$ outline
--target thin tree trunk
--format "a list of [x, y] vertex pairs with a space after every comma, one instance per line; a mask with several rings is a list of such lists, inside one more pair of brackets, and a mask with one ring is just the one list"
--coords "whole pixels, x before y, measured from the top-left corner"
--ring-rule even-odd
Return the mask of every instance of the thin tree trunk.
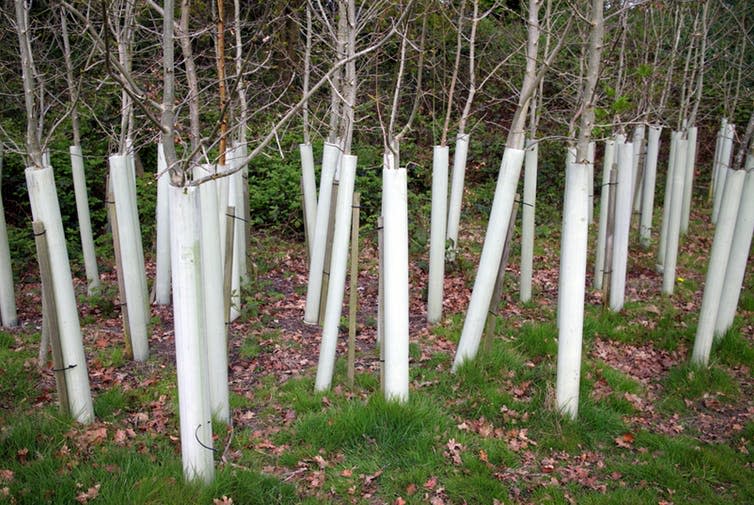
[[355, 0], [341, 0], [341, 7], [346, 9], [347, 15], [347, 34], [345, 55], [349, 60], [345, 67], [345, 80], [343, 88], [343, 94], [345, 98], [341, 129], [341, 136], [343, 140], [343, 153], [347, 155], [351, 155], [352, 140], [355, 121], [354, 110], [356, 103], [357, 79], [355, 53], [356, 55], [356, 17]]
[[[180, 11], [180, 21], [178, 35], [179, 42], [182, 50], [188, 93], [187, 99], [189, 108], [189, 116], [191, 152], [198, 154], [200, 149], [201, 134], [201, 130], [199, 106], [199, 84], [193, 55], [192, 44], [189, 34], [190, 7], [191, 0], [181, 0]], [[221, 156], [224, 156], [225, 139], [221, 136]], [[189, 166], [195, 165], [196, 160], [188, 160]]]
[[216, 39], [216, 59], [218, 80], [219, 110], [221, 115], [220, 120], [220, 131], [218, 161], [219, 165], [226, 165], [226, 160], [228, 122], [227, 118], [226, 105], [227, 98], [226, 93], [225, 52], [225, 23], [224, 25], [225, 13], [224, 0], [217, 0]]
[[66, 76], [71, 104], [70, 118], [73, 136], [73, 144], [70, 148], [73, 180], [80, 236], [87, 280], [87, 291], [90, 296], [99, 286], [99, 280], [89, 209], [82, 153], [80, 143], [80, 126], [77, 103], [78, 99], [78, 92], [73, 75], [73, 69], [67, 23], [67, 13], [62, 9], [60, 10], [61, 34], [63, 45], [63, 52], [66, 71]]
[[[242, 35], [241, 11], [240, 0], [234, 0], [235, 48], [235, 68], [238, 81], [236, 86], [239, 104], [240, 114], [238, 120], [238, 139], [242, 144], [246, 144], [246, 131], [248, 119], [248, 109], [246, 87], [246, 81], [244, 77], [244, 65]], [[309, 77], [308, 72], [304, 74], [307, 81], [305, 88], [308, 91], [308, 79]], [[311, 15], [310, 10], [307, 5], [308, 20], [310, 25]], [[305, 142], [308, 142], [308, 132], [305, 131]]]
[[536, 72], [537, 54], [539, 31], [538, 11], [541, 0], [530, 0], [528, 14], [529, 23], [527, 39], [527, 64], [518, 104], [507, 139], [497, 183], [483, 248], [469, 306], [452, 368], [455, 372], [466, 360], [474, 359], [477, 353], [494, 289], [494, 283], [503, 251], [504, 241], [501, 237], [508, 227], [524, 155], [525, 127], [529, 103], [542, 75]]
[[657, 117], [663, 118], [667, 101], [670, 94], [672, 81], [679, 44], [680, 44], [681, 32], [683, 24], [683, 17], [682, 9], [683, 7], [680, 3], [676, 5], [674, 20], [674, 30], [675, 36], [673, 46], [670, 55], [670, 60], [667, 66], [667, 70], [663, 87], [657, 111]]
[[[310, 144], [309, 123], [309, 115], [308, 96], [311, 67], [312, 33], [312, 19], [311, 10], [308, 2], [305, 8], [306, 20], [306, 38], [304, 60], [303, 83], [303, 90], [304, 102], [302, 106], [302, 123], [304, 144]], [[240, 31], [237, 26], [238, 37], [240, 37]], [[235, 0], [237, 6], [240, 0]]]
[[582, 96], [583, 100], [578, 140], [576, 146], [576, 163], [571, 165], [567, 175], [560, 271], [561, 291], [559, 298], [562, 302], [558, 315], [559, 328], [556, 397], [558, 409], [568, 417], [575, 418], [578, 410], [585, 285], [588, 228], [587, 217], [588, 168], [584, 161], [588, 159], [588, 151], [595, 115], [596, 88], [599, 75], [604, 33], [603, 0], [592, 0], [591, 27], [588, 50], [588, 60]]
[[17, 31], [19, 42], [19, 50], [20, 54], [26, 116], [26, 135], [25, 140], [29, 166], [43, 167], [42, 150], [39, 141], [39, 132], [37, 126], [36, 86], [34, 80], [33, 63], [31, 50], [27, 8], [24, 0], [14, 0]]
[[448, 94], [448, 98], [445, 117], [439, 145], [444, 147], [447, 143], [447, 137], [449, 129], [451, 113], [452, 113], [454, 93], [459, 71], [463, 36], [463, 22], [464, 16], [465, 0], [462, 0], [460, 7], [458, 19], [456, 50], [455, 58]]
[[704, 73], [705, 74], [704, 70], [706, 59], [707, 40], [708, 30], [708, 13], [710, 1], [708, 0], [704, 4], [702, 15], [702, 21], [701, 44], [699, 51], [699, 57], [697, 63], [697, 79], [694, 102], [693, 106], [688, 118], [688, 127], [694, 127], [695, 121], [703, 95]]
[[163, 149], [166, 165], [170, 175], [171, 183], [176, 186], [182, 186], [186, 180], [186, 175], [178, 165], [175, 144], [174, 126], [175, 116], [175, 75], [174, 52], [174, 21], [173, 16], [174, 0], [164, 0], [163, 27], [163, 90], [162, 111], [160, 121]]

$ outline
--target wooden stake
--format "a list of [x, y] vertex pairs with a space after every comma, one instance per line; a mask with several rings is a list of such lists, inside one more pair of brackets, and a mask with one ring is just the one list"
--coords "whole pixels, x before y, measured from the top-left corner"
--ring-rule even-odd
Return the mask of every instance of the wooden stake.
[[67, 415], [71, 415], [67, 389], [65, 372], [67, 368], [63, 358], [58, 323], [51, 268], [44, 224], [38, 221], [34, 221], [33, 228], [42, 283], [43, 317], [47, 324], [47, 331], [52, 350], [53, 368], [61, 411]]
[[127, 307], [125, 287], [123, 274], [122, 261], [117, 215], [115, 204], [114, 196], [110, 188], [110, 180], [108, 176], [107, 189], [107, 209], [113, 241], [114, 254], [115, 260], [122, 322], [124, 335], [125, 353], [127, 358], [132, 359], [133, 355]]
[[[42, 299], [42, 325], [40, 345], [38, 356], [38, 368], [44, 369], [47, 363], [50, 346], [50, 324], [48, 314], [49, 310], [46, 299], [43, 294]], [[44, 293], [44, 286], [41, 287]]]
[[335, 225], [335, 210], [339, 185], [339, 181], [334, 179], [331, 195], [331, 201], [329, 209], [328, 227], [323, 274], [321, 289], [318, 323], [319, 325], [323, 324], [330, 278], [330, 266], [332, 254], [332, 243]]
[[639, 150], [639, 155], [638, 167], [636, 175], [636, 179], [637, 179], [633, 188], [631, 203], [632, 207], [632, 219], [634, 214], [640, 214], [640, 209], [635, 211], [635, 202], [639, 199], [640, 201], [644, 180], [645, 161], [646, 151], [642, 145]]
[[509, 259], [512, 241], [512, 237], [515, 231], [515, 226], [518, 209], [520, 202], [520, 195], [516, 194], [515, 201], [512, 209], [504, 247], [489, 309], [485, 326], [483, 349], [484, 352], [489, 352], [494, 335], [498, 313], [497, 309], [500, 303], [502, 296], [505, 272]]
[[358, 241], [359, 237], [360, 201], [360, 192], [355, 192], [353, 196], [352, 209], [351, 240], [351, 258], [350, 273], [349, 296], [349, 326], [348, 349], [348, 368], [347, 370], [349, 387], [353, 387], [355, 375], [355, 347], [357, 308], [358, 296], [357, 290], [358, 278], [358, 262], [359, 248]]
[[234, 246], [235, 206], [228, 206], [226, 212], [226, 239], [224, 263], [224, 307], [226, 318], [226, 325], [229, 325], [231, 321], [230, 311], [231, 307], [231, 296], [233, 252]]

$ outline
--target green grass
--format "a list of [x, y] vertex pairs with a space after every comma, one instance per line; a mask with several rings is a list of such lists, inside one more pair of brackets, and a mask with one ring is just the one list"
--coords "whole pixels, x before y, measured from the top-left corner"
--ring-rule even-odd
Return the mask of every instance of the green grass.
[[[566, 419], [554, 407], [558, 335], [553, 304], [535, 300], [515, 307], [518, 320], [501, 315], [490, 347], [452, 373], [452, 347], [436, 347], [437, 339], [457, 344], [465, 315], [452, 312], [430, 330], [429, 338], [412, 334], [409, 347], [411, 391], [406, 405], [383, 400], [377, 372], [357, 371], [354, 388], [346, 387], [345, 359], [337, 359], [331, 392], [315, 393], [312, 368], [286, 380], [262, 369], [243, 371], [253, 378], [252, 386], [231, 391], [230, 400], [238, 421], [232, 428], [215, 422], [216, 478], [210, 486], [184, 482], [178, 436], [178, 402], [174, 361], [156, 352], [146, 366], [131, 366], [120, 348], [86, 349], [96, 364], [137, 380], [97, 388], [93, 395], [97, 423], [87, 428], [57, 412], [51, 380], [37, 370], [35, 360], [39, 334], [26, 330], [0, 331], [0, 504], [77, 503], [78, 496], [99, 484], [96, 504], [210, 504], [226, 495], [236, 504], [357, 503], [442, 503], [648, 504], [663, 502], [698, 504], [749, 503], [754, 495], [754, 422], [744, 422], [729, 440], [714, 444], [701, 443], [693, 421], [698, 406], [711, 397], [730, 410], [749, 401], [750, 387], [740, 379], [746, 367], [754, 371], [754, 347], [745, 332], [746, 312], [714, 346], [710, 368], [692, 367], [683, 360], [653, 378], [654, 386], [639, 382], [592, 352], [596, 339], [611, 345], [685, 352], [693, 343], [697, 314], [685, 306], [698, 297], [696, 277], [678, 284], [674, 298], [653, 294], [645, 300], [629, 300], [619, 314], [597, 305], [586, 305], [578, 419]], [[282, 298], [268, 277], [291, 244], [266, 236], [256, 241], [260, 252], [252, 282], [243, 288], [249, 332], [235, 337], [233, 350], [244, 364], [281, 348], [299, 352], [307, 343], [290, 341], [263, 310], [266, 303]], [[680, 433], [632, 421], [643, 414], [635, 398], [654, 408], [659, 422], [677, 414], [685, 429]], [[553, 224], [540, 223], [537, 250], [544, 255], [556, 250], [559, 233]], [[82, 445], [81, 439], [90, 429], [105, 429], [106, 438]], [[454, 266], [472, 283], [475, 266], [465, 259]], [[751, 288], [743, 290], [740, 311], [754, 310]], [[684, 268], [695, 276], [706, 266], [685, 260]], [[89, 298], [88, 304], [106, 310], [107, 297]], [[378, 351], [369, 347], [363, 354], [376, 361]], [[505, 292], [516, 291], [510, 275]], [[122, 431], [134, 430], [123, 443]]]
[[729, 365], [744, 365], [750, 368], [754, 374], [754, 350], [746, 339], [741, 336], [739, 325], [734, 324], [734, 327], [727, 331], [722, 337], [714, 342], [712, 353], [723, 363]]

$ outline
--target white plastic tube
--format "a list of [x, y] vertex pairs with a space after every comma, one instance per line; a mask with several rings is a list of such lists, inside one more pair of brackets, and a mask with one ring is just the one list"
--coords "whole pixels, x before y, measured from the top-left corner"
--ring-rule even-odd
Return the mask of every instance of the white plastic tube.
[[189, 481], [199, 480], [209, 484], [214, 478], [213, 444], [209, 386], [207, 378], [207, 349], [204, 328], [204, 301], [200, 287], [202, 283], [200, 243], [200, 213], [197, 187], [182, 188], [170, 185], [171, 242], [171, 251], [174, 323], [181, 448], [184, 476]]
[[311, 256], [312, 252], [314, 232], [316, 221], [317, 194], [315, 176], [314, 163], [312, 145], [301, 143], [299, 147], [302, 169], [302, 186], [303, 192], [304, 212], [306, 224], [306, 231], [309, 249], [309, 255]]
[[725, 180], [730, 166], [733, 152], [733, 139], [735, 135], [735, 125], [728, 122], [722, 139], [720, 159], [718, 166], [717, 177], [715, 187], [715, 193], [712, 216], [711, 220], [713, 224], [717, 224], [718, 216], [723, 192], [725, 184]]
[[556, 402], [559, 410], [568, 417], [575, 419], [578, 413], [580, 370], [581, 361], [588, 231], [588, 165], [583, 163], [567, 163], [560, 270], [561, 305], [557, 316], [559, 323], [556, 392]]
[[310, 261], [309, 276], [305, 308], [304, 322], [308, 324], [317, 324], [319, 315], [319, 309], [328, 229], [329, 211], [333, 181], [340, 157], [341, 152], [338, 144], [324, 143], [322, 169], [315, 224], [314, 237]]
[[455, 371], [464, 361], [475, 358], [484, 328], [501, 259], [519, 177], [525, 152], [521, 149], [505, 148], [502, 160], [484, 243], [470, 302], [452, 369]]
[[357, 156], [343, 155], [342, 160], [335, 213], [335, 220], [330, 268], [330, 277], [326, 305], [315, 385], [315, 391], [326, 391], [331, 387], [336, 355], [337, 342], [341, 316], [347, 268], [352, 211], [353, 194], [357, 161]]
[[458, 237], [464, 187], [464, 183], [469, 140], [469, 134], [459, 134], [456, 138], [450, 194], [450, 200], [448, 206], [448, 214], [446, 235], [446, 239], [451, 241], [451, 254], [454, 258], [454, 252], [458, 246]]
[[595, 259], [593, 281], [593, 285], [594, 289], [601, 290], [603, 285], [605, 254], [608, 220], [608, 210], [611, 188], [609, 184], [610, 172], [615, 160], [615, 140], [606, 140], [605, 145], [600, 194], [600, 207], [597, 244], [595, 254]]
[[125, 300], [134, 360], [143, 362], [148, 358], [149, 352], [147, 329], [148, 317], [141, 278], [145, 276], [144, 265], [139, 263], [138, 241], [139, 229], [138, 222], [134, 222], [134, 210], [135, 205], [130, 188], [130, 174], [127, 156], [119, 155], [114, 155], [109, 158], [111, 185], [115, 202], [118, 226], [125, 293]]
[[640, 241], [642, 246], [646, 249], [650, 246], [654, 205], [657, 165], [662, 127], [658, 125], [649, 127], [647, 153], [645, 165], [644, 181], [642, 185], [642, 199], [640, 223]]
[[431, 324], [439, 322], [442, 318], [444, 283], [444, 271], [448, 181], [448, 168], [449, 148], [445, 146], [434, 146], [433, 154], [432, 188], [429, 265], [427, 311], [427, 322]]
[[169, 196], [169, 187], [170, 175], [167, 170], [162, 143], [157, 144], [157, 194], [156, 217], [156, 262], [155, 285], [155, 302], [160, 305], [166, 305], [170, 303], [170, 241]]
[[685, 235], [687, 232], [689, 224], [691, 202], [693, 191], [693, 185], [696, 161], [697, 147], [697, 127], [693, 126], [687, 129], [688, 150], [686, 160], [683, 201], [682, 202], [681, 227], [681, 233]]
[[[570, 166], [576, 163], [576, 147], [572, 145], [568, 145], [566, 149], [565, 164], [566, 174], [568, 171]], [[558, 296], [556, 313], [560, 313], [561, 309], [561, 296], [563, 295], [562, 282], [563, 278], [559, 275], [558, 282]], [[556, 318], [556, 324], [560, 324], [560, 319]], [[565, 213], [563, 213], [562, 219], [565, 219]], [[561, 221], [561, 226], [564, 226], [562, 222]]]
[[148, 287], [146, 279], [145, 263], [142, 237], [140, 227], [140, 218], [138, 212], [138, 203], [136, 181], [136, 175], [134, 154], [132, 149], [130, 149], [126, 157], [129, 177], [128, 179], [129, 203], [129, 209], [131, 213], [133, 223], [135, 223], [136, 239], [136, 250], [138, 257], [138, 263], [141, 273], [138, 278], [142, 295], [141, 296], [145, 314], [149, 314], [149, 298]]
[[385, 326], [384, 333], [384, 394], [386, 399], [404, 402], [408, 401], [409, 389], [409, 335], [408, 230], [407, 203], [407, 172], [405, 168], [383, 168], [383, 193], [385, 197], [384, 218], [384, 288], [385, 292], [384, 309]]
[[667, 242], [671, 207], [674, 175], [678, 148], [678, 142], [680, 138], [680, 132], [672, 131], [668, 165], [665, 184], [662, 221], [657, 260], [657, 271], [662, 272], [664, 268], [665, 260], [667, 249]]
[[538, 163], [538, 143], [528, 141], [525, 155], [524, 168], [524, 179], [521, 242], [520, 290], [520, 298], [523, 303], [531, 300], [532, 288], [533, 260], [535, 229], [536, 191]]
[[572, 146], [569, 145], [567, 148], [566, 155], [566, 161], [565, 159], [566, 167], [566, 171], [569, 164], [577, 163], [576, 162], [576, 148]]
[[596, 145], [594, 141], [590, 141], [588, 145], [587, 155], [588, 171], [588, 219], [590, 226], [593, 222], [594, 200], [594, 173], [595, 153]]
[[[223, 284], [224, 277], [223, 258], [220, 254], [220, 237], [216, 217], [218, 213], [216, 180], [209, 180], [199, 186], [199, 195], [201, 227], [200, 246], [201, 252], [204, 323], [206, 336], [210, 401], [210, 410], [217, 419], [225, 423], [230, 423], [228, 382], [227, 332], [225, 322]], [[195, 177], [212, 175], [215, 171], [214, 165], [201, 165], [194, 168]]]
[[721, 337], [733, 324], [742, 287], [754, 230], [754, 157], [749, 156], [747, 163], [747, 172], [742, 193], [729, 257], [715, 324], [715, 337]]
[[[11, 328], [17, 326], [18, 322], [15, 298], [13, 273], [5, 218], [2, 198], [0, 195], [0, 318], [4, 327]], [[3, 160], [3, 147], [0, 142], [0, 179], [1, 179]]]
[[91, 423], [94, 419], [94, 415], [82, 338], [65, 239], [52, 168], [46, 165], [43, 169], [28, 167], [25, 172], [33, 219], [44, 223], [49, 252], [61, 344], [64, 363], [67, 368], [65, 372], [68, 396], [72, 416], [82, 423]]
[[87, 280], [87, 291], [90, 296], [99, 286], [99, 279], [90, 216], [82, 153], [80, 146], [76, 145], [69, 146], [72, 168], [72, 174], [81, 242]]
[[681, 213], [682, 209], [683, 187], [685, 176], [685, 161], [687, 150], [687, 139], [679, 139], [677, 143], [673, 173], [672, 190], [668, 223], [665, 262], [663, 268], [663, 283], [662, 292], [668, 295], [672, 295], [674, 291], [674, 286], [676, 278], [676, 269], [679, 245]]
[[726, 179], [719, 215], [718, 224], [716, 228], [706, 275], [703, 297], [691, 361], [706, 366], [708, 362], [714, 335], [715, 321], [718, 313], [731, 247], [745, 175], [745, 170], [729, 170]]
[[624, 303], [630, 226], [632, 214], [633, 192], [632, 194], [633, 160], [636, 150], [633, 143], [624, 143], [616, 146], [616, 154], [618, 168], [615, 209], [615, 225], [613, 243], [613, 249], [610, 282], [610, 309], [616, 312], [622, 310]]
[[[568, 171], [568, 167], [572, 164], [575, 164], [577, 161], [576, 156], [577, 154], [575, 145], [568, 145], [566, 150], [565, 165], [566, 172]], [[562, 277], [558, 277], [558, 289], [557, 312], [559, 313], [561, 310], [561, 297], [563, 293], [561, 282], [562, 282]], [[556, 323], [559, 325], [560, 320], [556, 318]], [[563, 214], [563, 220], [565, 217]], [[563, 226], [562, 222], [560, 226]]]

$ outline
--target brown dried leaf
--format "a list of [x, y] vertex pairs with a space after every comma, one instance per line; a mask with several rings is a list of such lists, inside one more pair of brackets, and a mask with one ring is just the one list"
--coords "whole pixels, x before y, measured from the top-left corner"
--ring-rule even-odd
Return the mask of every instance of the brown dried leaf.
[[313, 459], [318, 465], [321, 470], [325, 469], [328, 465], [327, 463], [321, 455], [315, 455]]
[[384, 470], [379, 470], [373, 474], [364, 477], [364, 485], [367, 486], [371, 485], [372, 483], [382, 475], [383, 471]]
[[464, 448], [463, 445], [455, 441], [455, 439], [451, 439], [446, 443], [447, 450], [443, 452], [445, 456], [452, 460], [453, 463], [457, 465], [462, 465], [461, 453]]
[[22, 448], [17, 451], [16, 456], [19, 463], [23, 465], [27, 462], [29, 452], [28, 448]]
[[95, 486], [91, 487], [85, 492], [79, 493], [76, 498], [79, 503], [84, 504], [94, 499], [98, 496], [100, 487], [101, 486], [98, 482]]
[[632, 448], [635, 437], [632, 433], [627, 432], [620, 436], [615, 439], [615, 442], [618, 447], [627, 448]]

